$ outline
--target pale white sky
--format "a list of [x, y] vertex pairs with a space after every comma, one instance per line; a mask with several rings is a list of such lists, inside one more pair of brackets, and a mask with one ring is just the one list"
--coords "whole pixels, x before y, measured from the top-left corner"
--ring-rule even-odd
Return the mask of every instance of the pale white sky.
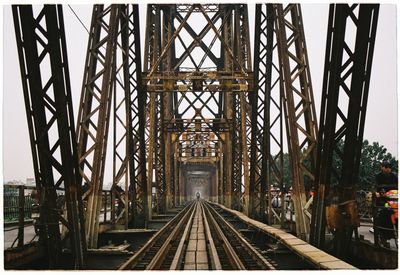
[[[377, 36], [374, 55], [364, 138], [371, 142], [376, 141], [388, 148], [389, 152], [397, 157], [398, 145], [397, 85], [396, 24], [396, 4], [383, 4], [380, 8]], [[3, 94], [2, 116], [3, 148], [2, 154], [3, 160], [3, 176], [5, 181], [14, 179], [25, 181], [26, 178], [33, 177], [33, 169], [20, 74], [11, 10], [10, 6], [3, 6], [3, 37], [2, 42], [3, 60], [3, 81], [2, 86]], [[306, 39], [308, 50], [317, 116], [320, 112], [321, 91], [324, 65], [326, 37], [326, 27], [329, 8], [327, 4], [303, 4], [302, 8]], [[87, 41], [87, 33], [72, 13], [68, 6], [63, 5], [69, 64], [74, 105], [74, 114], [77, 115], [82, 82], [83, 70], [86, 53]], [[73, 5], [73, 7], [88, 29], [90, 23], [91, 7], [87, 5]], [[141, 4], [140, 21], [142, 31], [141, 42], [144, 43], [143, 31], [145, 26], [145, 6]], [[254, 4], [249, 4], [250, 31], [254, 33]], [[105, 182], [111, 181], [111, 162], [107, 162], [107, 168]], [[109, 152], [108, 159], [113, 157]]]

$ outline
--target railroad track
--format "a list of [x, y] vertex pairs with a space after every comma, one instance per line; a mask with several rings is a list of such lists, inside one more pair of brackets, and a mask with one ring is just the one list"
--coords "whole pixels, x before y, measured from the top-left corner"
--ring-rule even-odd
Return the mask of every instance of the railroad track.
[[264, 256], [255, 248], [230, 224], [209, 204], [202, 200], [195, 200], [188, 205], [175, 217], [170, 221], [159, 231], [136, 253], [119, 268], [121, 270], [268, 270], [275, 269], [274, 263], [269, 259]]

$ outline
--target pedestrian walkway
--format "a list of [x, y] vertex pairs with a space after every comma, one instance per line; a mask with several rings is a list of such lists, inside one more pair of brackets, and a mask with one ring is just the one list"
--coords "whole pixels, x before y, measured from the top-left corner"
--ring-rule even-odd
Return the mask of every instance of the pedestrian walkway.
[[[4, 249], [10, 248], [18, 236], [18, 225], [8, 227], [4, 225]], [[38, 237], [36, 236], [34, 229], [33, 224], [27, 224], [24, 229], [24, 244], [31, 242], [33, 240], [37, 240]], [[17, 245], [18, 240], [14, 243], [14, 247], [18, 246]]]

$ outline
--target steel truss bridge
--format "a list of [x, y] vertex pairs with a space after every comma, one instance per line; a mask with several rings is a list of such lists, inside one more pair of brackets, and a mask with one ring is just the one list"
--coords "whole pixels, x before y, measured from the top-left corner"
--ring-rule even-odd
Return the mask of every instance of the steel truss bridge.
[[[40, 195], [40, 221], [39, 242], [44, 249], [49, 268], [58, 268], [64, 246], [71, 250], [75, 268], [84, 268], [86, 251], [98, 248], [99, 222], [106, 157], [112, 159], [113, 183], [111, 200], [120, 202], [121, 208], [118, 212], [112, 202], [111, 224], [125, 230], [146, 227], [153, 217], [190, 203], [197, 191], [206, 200], [243, 213], [248, 217], [267, 224], [279, 223], [283, 228], [287, 216], [272, 207], [272, 186], [283, 188], [283, 156], [285, 147], [289, 154], [296, 237], [320, 249], [324, 249], [326, 222], [325, 207], [334, 205], [337, 209], [334, 237], [336, 256], [345, 258], [352, 234], [359, 224], [355, 199], [355, 185], [357, 181], [379, 8], [376, 4], [330, 4], [329, 12], [321, 110], [318, 124], [300, 4], [256, 4], [255, 13], [254, 50], [250, 45], [248, 8], [246, 4], [147, 4], [145, 36], [141, 38], [138, 5], [113, 4], [93, 6], [79, 108], [77, 112], [73, 111], [62, 5], [44, 5], [38, 11], [27, 5], [16, 5], [12, 7], [36, 182]], [[65, 187], [66, 209], [64, 215], [56, 211], [56, 188]], [[306, 200], [306, 192], [312, 185], [316, 190], [312, 204]], [[331, 204], [327, 197], [333, 189], [336, 203]], [[340, 156], [339, 168], [332, 163], [334, 155]], [[347, 106], [339, 106], [338, 98], [346, 98]], [[344, 141], [344, 150], [337, 146], [340, 141]], [[144, 38], [144, 53], [141, 52], [141, 42]], [[113, 153], [106, 156], [109, 146]]]

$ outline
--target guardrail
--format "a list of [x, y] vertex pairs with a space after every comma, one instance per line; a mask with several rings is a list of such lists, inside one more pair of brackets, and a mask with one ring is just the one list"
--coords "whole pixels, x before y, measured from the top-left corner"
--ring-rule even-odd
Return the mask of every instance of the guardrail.
[[31, 196], [31, 193], [25, 194], [25, 190], [33, 190], [35, 187], [31, 187], [22, 185], [4, 185], [4, 198], [3, 196], [4, 204], [4, 208], [3, 212], [4, 218], [5, 223], [14, 221], [17, 221], [18, 228], [18, 234], [12, 245], [12, 248], [16, 242], [18, 247], [24, 246], [24, 235], [25, 221], [31, 218], [33, 200]]
[[[3, 212], [4, 222], [18, 221], [23, 213], [23, 219], [25, 220], [31, 218], [31, 212], [32, 208], [33, 200], [30, 193], [26, 194], [25, 190], [33, 190], [35, 187], [29, 187], [22, 185], [14, 186], [16, 185], [4, 185], [4, 195], [3, 199], [4, 205]], [[23, 209], [20, 209], [20, 205], [21, 205]]]
[[[5, 232], [18, 230], [17, 236], [10, 247], [14, 247], [16, 243], [18, 248], [24, 245], [26, 240], [24, 240], [25, 228], [27, 224], [32, 223], [32, 211], [34, 200], [31, 195], [32, 191], [36, 189], [34, 186], [16, 185], [6, 185], [3, 186], [3, 202], [4, 200], [3, 208], [4, 226], [9, 227], [3, 231]], [[103, 222], [108, 222], [112, 221], [113, 210], [112, 203], [118, 204], [117, 200], [112, 201], [111, 190], [102, 190], [102, 206], [100, 213]], [[57, 204], [60, 211], [64, 213], [65, 202], [64, 198], [63, 189], [57, 189]], [[118, 208], [114, 213], [114, 215], [118, 214]], [[31, 242], [37, 237], [35, 236], [30, 242]]]
[[[283, 208], [282, 206], [281, 193], [275, 193], [272, 197], [272, 212], [273, 224], [282, 224], [286, 222], [292, 223], [295, 222], [295, 214], [294, 210], [293, 201], [290, 194], [285, 193], [283, 204]], [[374, 208], [372, 200], [372, 192], [363, 190], [356, 191], [356, 197], [358, 213], [360, 219], [365, 221], [372, 222], [373, 218], [373, 210]], [[311, 210], [312, 198], [308, 196], [307, 201], [308, 208]], [[266, 205], [268, 205], [268, 197], [266, 197]], [[282, 216], [280, 212], [284, 211], [284, 215]], [[282, 217], [285, 221], [281, 221]], [[268, 208], [266, 211], [268, 212]]]

